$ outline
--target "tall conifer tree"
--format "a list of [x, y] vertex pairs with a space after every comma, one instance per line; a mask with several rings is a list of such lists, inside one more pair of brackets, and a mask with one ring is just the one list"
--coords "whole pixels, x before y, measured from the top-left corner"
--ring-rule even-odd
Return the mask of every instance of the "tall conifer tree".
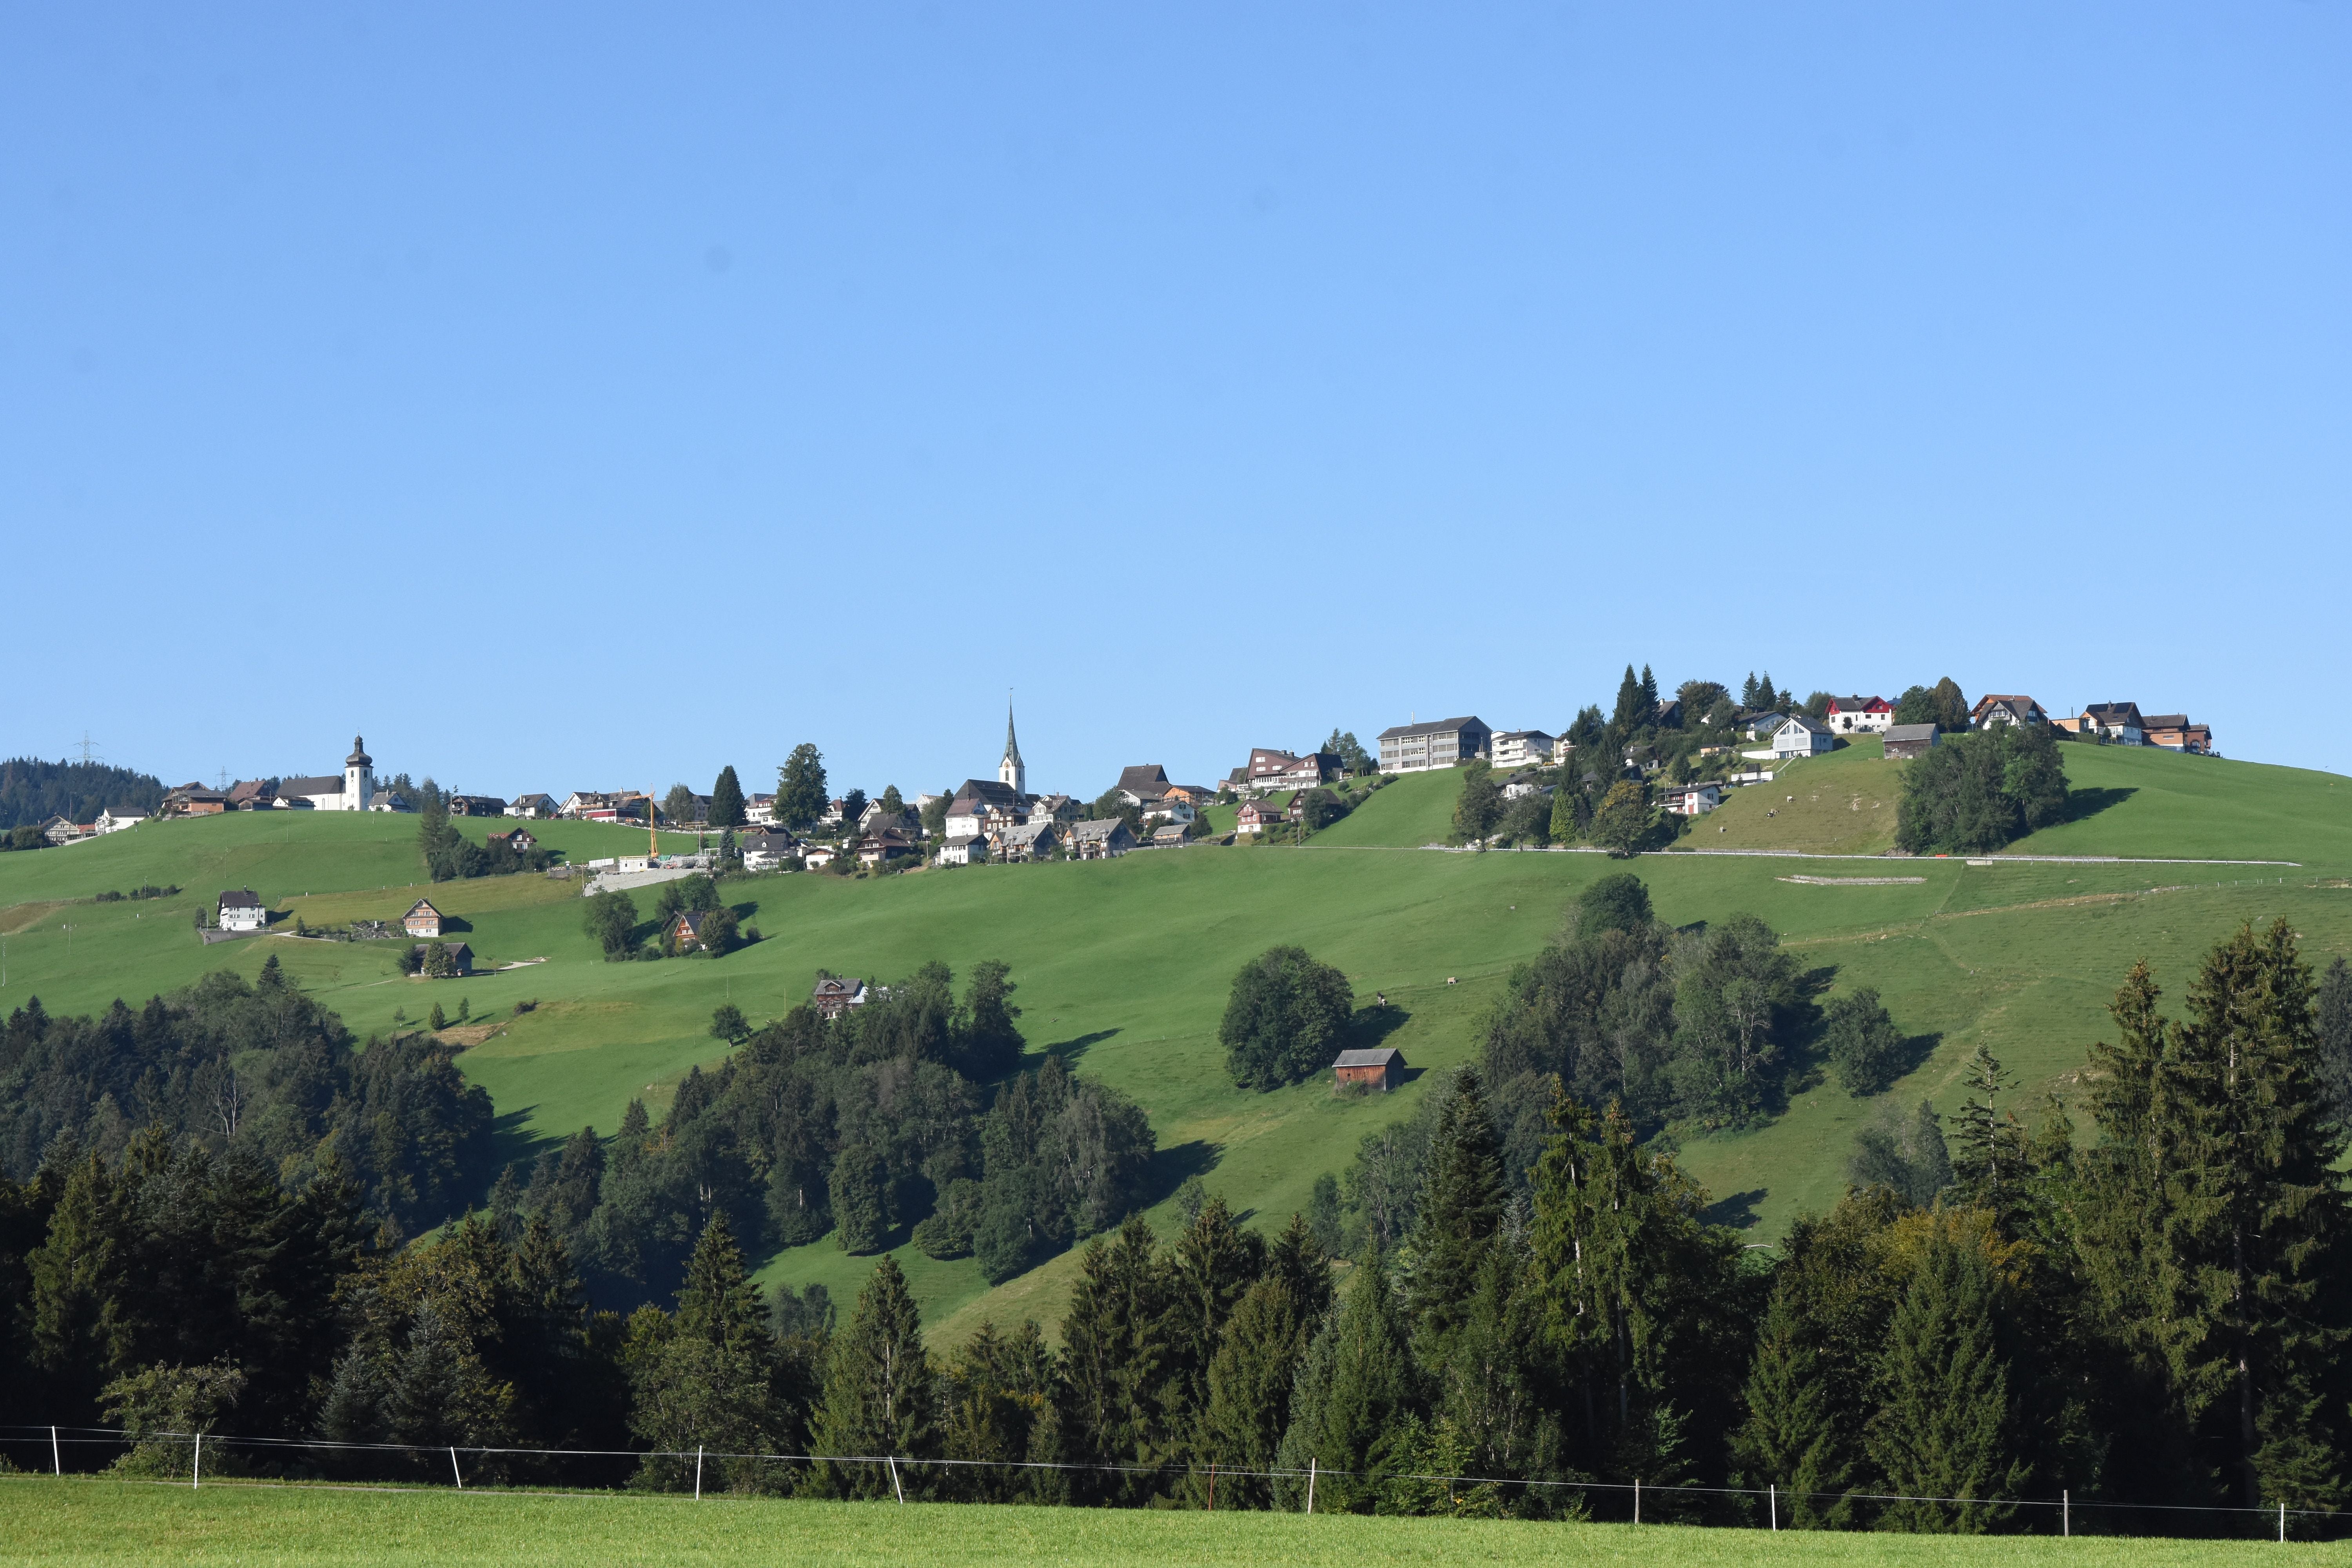
[[[823, 1401], [814, 1422], [814, 1450], [822, 1455], [929, 1458], [938, 1453], [935, 1373], [922, 1338], [919, 1313], [896, 1260], [886, 1256], [860, 1293], [849, 1325], [835, 1339], [827, 1363]], [[880, 1464], [819, 1464], [814, 1472], [820, 1489], [832, 1494], [871, 1499], [894, 1495], [890, 1468]], [[912, 1493], [926, 1472], [909, 1468], [898, 1470], [898, 1485]]]
[[1997, 1320], [2002, 1310], [1991, 1268], [1977, 1238], [1940, 1226], [1932, 1233], [1905, 1297], [1895, 1312], [1877, 1372], [1883, 1403], [1868, 1429], [1868, 1446], [1889, 1490], [1910, 1500], [1890, 1504], [1881, 1518], [1890, 1529], [1979, 1534], [2013, 1510], [1974, 1500], [2014, 1497], [2032, 1472], [2017, 1452], [2016, 1414], [2008, 1360], [1999, 1342]]
[[1414, 1237], [1414, 1258], [1411, 1293], [1416, 1341], [1432, 1362], [1443, 1358], [1439, 1348], [1465, 1317], [1488, 1251], [1502, 1223], [1507, 1198], [1500, 1152], [1476, 1069], [1465, 1068], [1458, 1072], [1432, 1138]]

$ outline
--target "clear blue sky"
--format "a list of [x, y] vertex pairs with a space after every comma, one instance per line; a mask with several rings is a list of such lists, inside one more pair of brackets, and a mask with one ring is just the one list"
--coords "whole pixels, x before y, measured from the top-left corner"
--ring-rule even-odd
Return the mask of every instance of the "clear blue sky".
[[932, 789], [992, 768], [1013, 686], [1034, 785], [1093, 795], [1134, 761], [1205, 778], [1268, 746], [1456, 711], [1554, 731], [1644, 660], [1666, 686], [1695, 677], [1892, 693], [1915, 680], [2191, 712], [2231, 755], [2352, 770], [2342, 722], [2352, 348], [2352, 12], [2338, 4], [2120, 5], [15, 6], [0, 19], [0, 531], [8, 542], [0, 752], [59, 756], [87, 730], [110, 759], [178, 779], [331, 769], [359, 729], [380, 763], [489, 793], [708, 782], [725, 762], [760, 788], [794, 742], [815, 740], [841, 784]]

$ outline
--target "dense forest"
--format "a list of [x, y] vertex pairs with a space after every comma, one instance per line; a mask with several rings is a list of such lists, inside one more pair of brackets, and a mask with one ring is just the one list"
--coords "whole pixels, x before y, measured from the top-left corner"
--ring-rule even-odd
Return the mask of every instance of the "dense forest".
[[0, 831], [22, 826], [34, 826], [59, 815], [75, 823], [88, 823], [106, 808], [134, 808], [144, 815], [161, 805], [166, 787], [152, 775], [97, 763], [47, 762], [31, 758], [14, 758], [0, 763]]
[[[214, 1432], [208, 1468], [433, 1480], [457, 1445], [478, 1478], [688, 1489], [705, 1449], [704, 1484], [744, 1491], [1192, 1507], [1303, 1507], [1310, 1468], [1319, 1510], [1622, 1517], [1638, 1479], [1646, 1519], [1756, 1520], [1769, 1484], [1787, 1526], [1928, 1531], [2049, 1530], [2055, 1521], [2010, 1500], [2071, 1496], [2073, 1528], [2233, 1533], [2238, 1524], [2181, 1507], [2330, 1509], [2345, 1504], [2352, 1430], [2352, 1215], [2341, 1174], [2352, 978], [2340, 961], [2315, 978], [2285, 925], [2241, 928], [2212, 950], [2172, 1011], [2145, 966], [2126, 975], [2074, 1103], [2019, 1107], [1999, 1062], [1979, 1051], [1963, 1103], [1865, 1138], [1848, 1194], [1766, 1248], [1717, 1224], [1629, 1094], [1720, 1104], [1727, 1077], [1723, 970], [1755, 959], [1687, 945], [1661, 956], [1637, 887], [1594, 898], [1549, 962], [1563, 975], [1624, 959], [1613, 981], [1580, 988], [1529, 974], [1491, 1022], [1486, 1065], [1451, 1074], [1303, 1215], [1250, 1228], [1198, 1191], [1165, 1236], [1134, 1214], [1154, 1194], [1103, 1179], [1115, 1107], [1052, 1063], [1016, 1076], [1003, 975], [976, 973], [959, 999], [939, 969], [832, 1023], [803, 1011], [753, 1032], [655, 1129], [638, 1109], [609, 1146], [583, 1134], [457, 1225], [409, 1244], [385, 1206], [413, 1201], [360, 1159], [363, 1082], [296, 1088], [331, 1027], [272, 977], [249, 989], [225, 978], [107, 1022], [14, 1015], [6, 1034], [11, 1089], [40, 1108], [9, 1147], [48, 1138], [36, 1166], [0, 1185], [1, 1423], [108, 1424], [127, 1439], [79, 1453], [139, 1473], [186, 1473], [188, 1431]], [[1057, 1344], [1027, 1322], [934, 1353], [896, 1263], [884, 1258], [854, 1304], [748, 1282], [741, 1237], [799, 1239], [828, 1227], [861, 1248], [911, 1223], [943, 1247], [1086, 1246]], [[225, 1057], [255, 1088], [233, 1126], [196, 1075]], [[1612, 1016], [1667, 1053], [1638, 1074]], [[599, 1458], [473, 1450], [635, 1447]], [[231, 1436], [394, 1447], [263, 1447]], [[105, 1095], [119, 1117], [66, 1111]]]

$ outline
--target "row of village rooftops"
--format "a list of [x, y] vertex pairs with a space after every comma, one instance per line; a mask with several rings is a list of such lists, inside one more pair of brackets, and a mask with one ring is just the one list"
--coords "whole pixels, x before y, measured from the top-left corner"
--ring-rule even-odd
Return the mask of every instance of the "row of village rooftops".
[[[1187, 825], [1200, 807], [1227, 795], [1247, 800], [1327, 784], [1346, 776], [1338, 753], [1260, 747], [1215, 786], [1174, 783], [1159, 764], [1128, 765], [1113, 788], [1123, 803], [1144, 810], [1146, 821]], [[362, 739], [357, 736], [341, 774], [242, 782], [220, 791], [193, 782], [167, 792], [159, 815], [194, 816], [261, 809], [404, 812], [414, 808], [398, 792], [377, 786]], [[1564, 762], [1563, 738], [1538, 730], [1496, 731], [1474, 715], [1394, 726], [1378, 735], [1379, 770], [1391, 774], [1446, 768], [1480, 756], [1505, 771]], [[2134, 701], [2095, 702], [2071, 717], [2053, 718], [2028, 694], [1990, 694], [1979, 699], [1969, 717], [1972, 729], [2032, 721], [2109, 743], [2212, 754], [2212, 731], [2182, 713], [2146, 715]], [[1912, 754], [1932, 743], [1933, 726], [1895, 726], [1895, 705], [1881, 696], [1832, 698], [1822, 717], [1742, 711], [1738, 721], [1766, 748], [1745, 755], [1782, 760], [1830, 751], [1841, 736], [1873, 733], [1886, 738], [1891, 756]], [[1026, 794], [1024, 770], [1010, 732], [998, 780], [968, 779], [951, 797], [946, 837], [984, 837], [1018, 819], [1074, 823], [1083, 810], [1069, 795]], [[654, 798], [642, 791], [573, 792], [562, 798], [533, 791], [510, 799], [461, 793], [446, 797], [450, 815], [640, 822], [661, 813]], [[913, 811], [890, 823], [878, 802], [869, 803], [856, 823], [846, 821], [845, 800], [831, 800], [818, 826], [868, 837], [889, 827], [920, 837]], [[145, 814], [113, 807], [85, 825], [53, 816], [41, 829], [52, 844], [72, 843], [131, 826]], [[755, 827], [775, 827], [772, 795], [753, 795], [746, 802], [746, 818]], [[695, 797], [692, 826], [705, 823], [710, 797]], [[1661, 721], [1674, 722], [1679, 702], [1660, 703]]]

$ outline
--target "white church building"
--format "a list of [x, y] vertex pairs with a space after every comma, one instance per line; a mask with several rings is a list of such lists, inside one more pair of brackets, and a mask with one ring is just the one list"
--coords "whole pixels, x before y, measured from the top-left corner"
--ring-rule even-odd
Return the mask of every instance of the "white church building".
[[282, 805], [306, 804], [313, 809], [333, 811], [362, 811], [368, 810], [376, 795], [372, 758], [364, 751], [363, 738], [355, 735], [352, 752], [346, 758], [342, 774], [285, 779], [278, 784], [278, 798]]

